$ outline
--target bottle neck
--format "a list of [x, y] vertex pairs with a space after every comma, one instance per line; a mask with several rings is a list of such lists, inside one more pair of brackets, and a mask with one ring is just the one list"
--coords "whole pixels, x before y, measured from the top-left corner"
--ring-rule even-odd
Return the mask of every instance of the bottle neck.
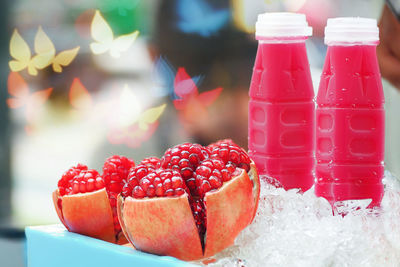
[[280, 37], [282, 36], [276, 37], [270, 37], [256, 36], [256, 38], [259, 42], [259, 44], [268, 43], [303, 43], [306, 41], [307, 37], [305, 36], [285, 37]]
[[353, 42], [335, 41], [328, 41], [330, 42], [325, 42], [327, 46], [377, 46], [379, 43], [379, 41], [362, 41], [356, 42], [358, 41]]

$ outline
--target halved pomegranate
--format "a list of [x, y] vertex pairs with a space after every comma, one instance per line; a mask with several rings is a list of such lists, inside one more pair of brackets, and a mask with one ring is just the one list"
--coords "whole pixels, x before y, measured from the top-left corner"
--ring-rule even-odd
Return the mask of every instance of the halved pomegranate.
[[[152, 254], [173, 256], [183, 260], [194, 260], [210, 257], [232, 244], [239, 233], [252, 222], [257, 208], [260, 188], [259, 181], [255, 165], [244, 151], [230, 140], [224, 140], [208, 148], [195, 144], [186, 143], [167, 150], [161, 161], [160, 167], [142, 164], [132, 168], [128, 177], [128, 181], [118, 199], [118, 214], [121, 225], [127, 239], [138, 249]], [[223, 157], [216, 155], [222, 150]]]
[[88, 170], [87, 166], [79, 164], [75, 167], [70, 168], [66, 173], [64, 173], [58, 183], [58, 189], [53, 192], [53, 201], [58, 215], [61, 221], [69, 231], [101, 239], [110, 242], [123, 244], [128, 242], [122, 232], [118, 219], [117, 212], [117, 197], [124, 185], [130, 169], [135, 166], [134, 162], [126, 157], [116, 156], [112, 156], [105, 161], [102, 176], [95, 170]]

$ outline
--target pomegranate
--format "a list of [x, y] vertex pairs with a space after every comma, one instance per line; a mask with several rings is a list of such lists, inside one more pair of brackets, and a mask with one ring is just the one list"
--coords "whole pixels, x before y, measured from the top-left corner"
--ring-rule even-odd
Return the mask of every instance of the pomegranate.
[[195, 260], [210, 257], [232, 244], [239, 233], [252, 222], [257, 208], [259, 195], [259, 180], [255, 165], [244, 151], [231, 140], [223, 140], [207, 147], [196, 144], [185, 143], [168, 149], [158, 164], [140, 164], [132, 168], [128, 176], [128, 181], [118, 199], [118, 217], [126, 237], [136, 249], [155, 254], [172, 256], [184, 260]]
[[127, 242], [118, 220], [117, 209], [117, 197], [125, 184], [129, 171], [135, 164], [133, 161], [125, 157], [115, 155], [107, 159], [104, 164], [102, 177], [96, 170], [90, 170], [84, 165], [79, 164], [75, 167], [70, 168], [67, 172], [64, 173], [58, 183], [58, 189], [53, 192], [53, 200], [58, 215], [61, 221], [69, 231], [78, 233], [101, 239], [110, 242], [122, 244]]

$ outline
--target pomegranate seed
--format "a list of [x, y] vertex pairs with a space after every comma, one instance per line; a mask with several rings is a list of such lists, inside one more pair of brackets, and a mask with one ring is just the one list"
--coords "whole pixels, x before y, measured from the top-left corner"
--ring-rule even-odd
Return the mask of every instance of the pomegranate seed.
[[164, 195], [165, 192], [163, 187], [162, 183], [160, 183], [156, 185], [155, 194], [160, 197]]
[[234, 172], [236, 168], [235, 167], [232, 163], [228, 163], [226, 166], [226, 169], [231, 173], [233, 173]]
[[148, 169], [143, 167], [144, 168], [139, 168], [136, 173], [137, 178], [140, 179], [147, 175], [148, 173]]
[[231, 174], [228, 169], [224, 169], [222, 170], [221, 171], [222, 177], [222, 181], [225, 182], [230, 180], [231, 178]]
[[138, 179], [132, 178], [130, 179], [129, 179], [127, 184], [129, 184], [131, 188], [132, 188], [139, 184]]
[[211, 168], [205, 165], [203, 165], [199, 166], [196, 170], [196, 173], [199, 175], [205, 176], [209, 176], [211, 173]]
[[145, 191], [147, 191], [148, 188], [151, 183], [149, 179], [145, 178], [141, 179], [139, 183], [141, 188]]
[[147, 196], [150, 197], [154, 197], [156, 194], [155, 190], [156, 192], [156, 190], [154, 186], [155, 185], [149, 185], [146, 191]]
[[99, 189], [104, 188], [104, 182], [102, 178], [101, 177], [97, 177], [95, 181], [95, 185], [96, 189]]
[[222, 149], [218, 152], [218, 156], [225, 162], [227, 162], [229, 157], [229, 153], [228, 149]]
[[186, 168], [190, 166], [190, 161], [187, 159], [181, 159], [179, 162], [179, 166], [181, 169]]
[[200, 194], [200, 195], [204, 195], [207, 192], [211, 190], [212, 188], [210, 184], [207, 180], [203, 180], [203, 181], [199, 188]]
[[211, 176], [208, 181], [209, 181], [210, 184], [213, 189], [219, 189], [217, 188], [221, 187], [222, 184], [220, 179], [214, 176]]
[[187, 167], [188, 168], [183, 168], [181, 171], [182, 178], [183, 176], [184, 178], [189, 179], [191, 177], [192, 177], [193, 174], [193, 170], [191, 168]]
[[175, 188], [175, 195], [179, 196], [184, 194], [185, 192], [185, 190], [181, 188], [177, 188], [176, 190]]
[[178, 156], [173, 156], [171, 159], [171, 164], [174, 165], [178, 165], [180, 160], [180, 157]]
[[180, 154], [181, 158], [186, 159], [188, 159], [190, 155], [189, 151], [184, 150], [180, 152], [182, 153]]
[[167, 190], [172, 188], [172, 184], [171, 180], [167, 178], [167, 179], [164, 180], [163, 186], [164, 190]]
[[155, 178], [154, 179], [153, 184], [156, 186], [160, 184], [161, 184], [162, 187], [162, 182], [161, 178], [157, 177]]
[[80, 190], [79, 181], [75, 180], [74, 182], [73, 180], [72, 190], [73, 194], [76, 194], [80, 192]]
[[172, 187], [175, 189], [182, 188], [183, 182], [182, 178], [175, 176], [173, 177], [172, 177], [171, 181], [172, 183]]
[[191, 154], [189, 157], [189, 161], [192, 165], [197, 166], [199, 163], [199, 158], [197, 154]]
[[165, 191], [165, 196], [173, 196], [174, 194], [174, 190], [173, 189], [169, 189]]
[[90, 192], [94, 191], [95, 189], [95, 180], [92, 178], [91, 178], [87, 180], [87, 191]]
[[125, 184], [122, 190], [122, 195], [127, 196], [132, 194], [132, 188], [128, 182], [127, 184]]
[[79, 191], [82, 193], [86, 193], [87, 191], [86, 186], [86, 182], [83, 180], [81, 180], [79, 184]]
[[140, 186], [136, 186], [133, 190], [132, 192], [133, 196], [133, 197], [138, 198], [142, 198], [146, 196], [145, 192], [143, 190]]

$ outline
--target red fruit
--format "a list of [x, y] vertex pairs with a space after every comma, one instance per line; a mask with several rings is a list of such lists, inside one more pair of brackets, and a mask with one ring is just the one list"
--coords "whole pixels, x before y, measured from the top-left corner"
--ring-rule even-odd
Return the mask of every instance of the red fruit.
[[250, 166], [251, 161], [247, 153], [230, 139], [224, 139], [210, 145], [207, 147], [210, 151], [210, 157], [213, 158], [217, 157], [223, 160], [225, 164], [230, 163], [234, 165], [235, 167], [239, 167], [244, 169], [249, 172]]
[[[232, 244], [237, 236], [254, 218], [258, 203], [259, 191], [259, 180], [254, 163], [250, 163], [248, 173], [245, 169], [237, 168], [232, 161], [225, 163], [222, 159], [215, 157], [209, 160], [206, 149], [198, 145], [185, 143], [168, 150], [161, 160], [161, 168], [156, 170], [145, 165], [139, 165], [132, 169], [128, 183], [131, 190], [125, 190], [118, 199], [118, 215], [123, 230], [128, 240], [138, 249], [155, 254], [172, 256], [185, 260], [194, 260], [211, 256]], [[193, 146], [195, 147], [197, 156], [203, 155], [201, 161], [191, 165], [186, 165], [187, 161], [180, 162], [189, 157]], [[193, 168], [192, 175], [184, 177], [182, 171], [188, 167]]]
[[209, 151], [202, 146], [198, 144], [184, 143], [168, 149], [167, 150], [164, 155], [161, 159], [161, 167], [165, 169], [172, 169], [180, 171], [182, 177], [185, 181], [193, 176], [193, 173], [200, 162], [209, 157]]
[[134, 165], [133, 161], [124, 157], [117, 156], [113, 156], [107, 159], [103, 167], [103, 176], [100, 176], [96, 170], [88, 170], [86, 166], [79, 164], [75, 167], [70, 168], [61, 178], [58, 183], [58, 189], [53, 194], [53, 199], [58, 216], [68, 230], [108, 241], [116, 243], [125, 243], [127, 242], [122, 232], [118, 219], [116, 207], [117, 201], [117, 195], [121, 192], [123, 185], [126, 181], [129, 170]]

